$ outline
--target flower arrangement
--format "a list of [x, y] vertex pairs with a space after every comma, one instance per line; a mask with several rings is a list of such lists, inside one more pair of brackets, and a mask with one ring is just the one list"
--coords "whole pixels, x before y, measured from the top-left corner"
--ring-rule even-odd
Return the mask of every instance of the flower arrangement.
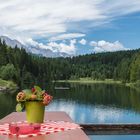
[[18, 103], [17, 103], [16, 107], [16, 111], [18, 112], [23, 111], [25, 107], [25, 103], [28, 102], [33, 101], [37, 101], [42, 103], [43, 106], [44, 104], [44, 106], [49, 104], [52, 100], [53, 97], [49, 95], [48, 94], [45, 90], [42, 90], [39, 86], [35, 86], [31, 89], [27, 89], [23, 90], [17, 94], [16, 99]]

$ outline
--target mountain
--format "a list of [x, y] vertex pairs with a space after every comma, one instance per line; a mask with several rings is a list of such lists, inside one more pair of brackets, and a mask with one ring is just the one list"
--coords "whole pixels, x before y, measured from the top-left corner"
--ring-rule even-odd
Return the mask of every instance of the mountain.
[[17, 45], [18, 48], [24, 48], [25, 46], [23, 44], [16, 40], [13, 40], [9, 38], [6, 36], [0, 36], [1, 41], [5, 41], [5, 43], [9, 46], [13, 48]]
[[24, 45], [20, 42], [19, 41], [14, 39], [15, 40], [13, 40], [6, 36], [0, 36], [1, 41], [5, 41], [5, 43], [9, 46], [13, 48], [16, 46], [19, 48], [24, 48], [27, 52], [37, 55], [45, 57], [70, 57], [70, 55], [66, 53], [58, 52], [53, 52], [52, 50], [48, 49], [44, 49], [37, 46], [29, 45], [28, 46]]

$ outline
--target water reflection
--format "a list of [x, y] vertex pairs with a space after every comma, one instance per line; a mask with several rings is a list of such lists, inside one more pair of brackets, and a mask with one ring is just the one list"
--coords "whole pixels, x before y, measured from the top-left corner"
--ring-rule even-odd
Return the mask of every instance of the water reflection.
[[0, 119], [4, 117], [10, 113], [14, 111], [15, 111], [15, 104], [16, 106], [15, 95], [14, 94], [6, 93], [0, 93]]
[[[118, 85], [96, 84], [80, 84], [58, 83], [52, 84], [51, 84], [47, 86], [48, 90], [52, 95], [53, 93], [54, 98], [53, 102], [48, 106], [47, 105], [46, 110], [55, 111], [59, 111], [58, 110], [67, 112], [71, 117], [73, 120], [79, 123], [134, 123], [140, 123], [140, 93], [139, 93], [134, 90], [127, 87], [122, 86]], [[15, 95], [8, 94], [4, 94], [0, 93], [0, 118], [4, 117], [5, 116], [11, 112], [15, 110], [16, 101], [15, 100]], [[125, 139], [129, 140], [132, 139], [139, 140], [140, 136], [90, 136], [89, 135], [90, 139], [97, 140], [116, 140], [120, 139], [121, 140]], [[54, 86], [66, 86], [70, 87], [70, 90], [54, 90]]]
[[111, 107], [100, 105], [90, 105], [80, 104], [76, 102], [72, 101], [58, 100], [54, 100], [52, 104], [50, 104], [47, 108], [46, 106], [46, 110], [53, 111], [64, 111], [68, 113], [73, 120], [79, 123], [125, 123], [132, 122], [139, 123], [140, 121], [140, 114], [133, 111], [120, 109], [120, 108]]
[[104, 105], [112, 107], [116, 107], [126, 109], [131, 109], [136, 111], [140, 111], [140, 93], [139, 93], [132, 89], [124, 86], [118, 85], [100, 84], [70, 84], [68, 85], [72, 88], [69, 90], [55, 90], [51, 91], [56, 99], [63, 99], [69, 101], [75, 101], [78, 103], [89, 105]]
[[[140, 109], [140, 93], [138, 93], [134, 90], [127, 87], [122, 86], [118, 85], [96, 84], [73, 84], [63, 83], [64, 85], [60, 85], [62, 86], [69, 86], [71, 90], [54, 90], [54, 88], [50, 89], [55, 99], [52, 104], [51, 104], [45, 109], [50, 110], [55, 110], [66, 111], [76, 122], [85, 123], [124, 123], [133, 122], [137, 123], [140, 122], [140, 113], [139, 115]], [[56, 86], [60, 86], [59, 82], [58, 85]]]
[[[139, 93], [132, 89], [120, 85], [98, 84], [80, 84], [72, 83], [74, 84], [64, 83], [57, 83], [53, 84], [49, 84], [51, 85], [46, 87], [48, 87], [48, 91], [54, 96], [54, 101], [45, 109], [50, 111], [57, 110], [64, 111], [68, 113], [76, 122], [89, 123], [115, 123], [119, 122], [124, 123], [132, 122], [139, 123], [140, 121], [140, 93]], [[15, 107], [16, 103], [15, 99], [15, 95], [12, 95], [9, 93], [6, 94], [0, 93], [0, 118], [4, 117], [4, 116], [13, 111], [15, 111]], [[70, 87], [70, 90], [55, 90], [54, 87], [56, 86], [63, 86]]]

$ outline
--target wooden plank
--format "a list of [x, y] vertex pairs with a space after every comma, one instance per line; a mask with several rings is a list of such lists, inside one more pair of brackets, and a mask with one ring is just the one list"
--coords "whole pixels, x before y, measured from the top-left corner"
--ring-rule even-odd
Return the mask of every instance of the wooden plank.
[[124, 134], [122, 135], [135, 134], [140, 134], [140, 124], [80, 124], [80, 125], [85, 132], [86, 134], [91, 135], [113, 135], [116, 134], [114, 135], [118, 134], [116, 135]]
[[[20, 140], [47, 140], [45, 139], [50, 140], [78, 140], [76, 139], [85, 140], [89, 140], [88, 136], [80, 129], [76, 129], [74, 130], [70, 130], [62, 132], [55, 133], [47, 135], [33, 137], [27, 138], [19, 138], [17, 139]], [[64, 112], [45, 112], [45, 120], [62, 121], [66, 121], [73, 122], [71, 118]], [[0, 120], [0, 124], [1, 123], [9, 122], [8, 123], [15, 121], [14, 122], [18, 121], [22, 121], [26, 120], [26, 117], [25, 112], [22, 112], [20, 113], [15, 112], [10, 114], [4, 118]], [[0, 140], [14, 140], [18, 138], [15, 137], [4, 136], [0, 135]]]

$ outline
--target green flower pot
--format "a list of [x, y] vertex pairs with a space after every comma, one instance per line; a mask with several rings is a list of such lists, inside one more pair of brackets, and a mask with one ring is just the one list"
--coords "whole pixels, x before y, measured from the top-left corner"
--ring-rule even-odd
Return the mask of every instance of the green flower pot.
[[45, 107], [41, 102], [37, 101], [27, 101], [25, 104], [26, 116], [27, 122], [32, 123], [43, 123], [44, 117], [44, 113]]

